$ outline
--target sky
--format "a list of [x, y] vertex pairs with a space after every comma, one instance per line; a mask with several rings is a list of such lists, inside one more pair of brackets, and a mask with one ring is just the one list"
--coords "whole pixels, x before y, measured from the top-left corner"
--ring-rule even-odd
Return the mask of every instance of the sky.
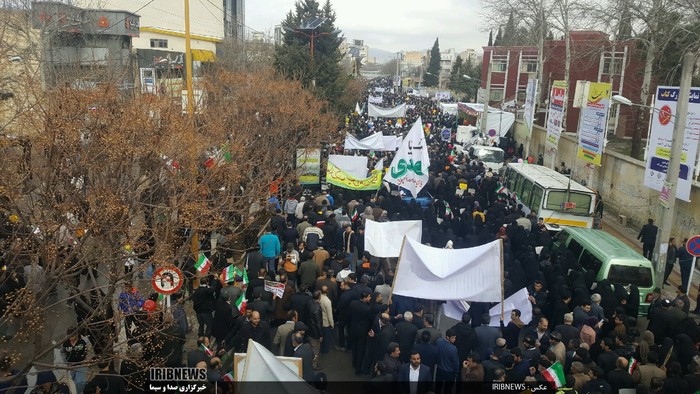
[[[431, 0], [427, 1], [409, 0], [330, 0], [337, 15], [336, 26], [349, 39], [360, 39], [371, 48], [377, 48], [392, 52], [430, 49], [438, 37], [441, 50], [453, 48], [458, 52], [471, 48], [481, 52], [481, 47], [488, 43], [488, 31], [482, 31], [483, 24], [479, 23], [481, 12], [480, 0]], [[295, 0], [248, 0], [245, 4], [245, 24], [252, 29], [272, 34], [274, 28], [294, 6]], [[318, 0], [323, 4], [324, 0]]]

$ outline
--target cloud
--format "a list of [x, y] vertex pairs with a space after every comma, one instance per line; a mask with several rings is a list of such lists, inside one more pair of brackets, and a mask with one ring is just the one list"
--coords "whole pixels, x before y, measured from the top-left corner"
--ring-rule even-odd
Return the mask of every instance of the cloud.
[[[402, 50], [421, 50], [431, 48], [436, 37], [439, 37], [441, 49], [455, 48], [458, 52], [470, 48], [480, 50], [487, 42], [489, 32], [481, 30], [481, 7], [477, 0], [464, 1], [454, 0], [432, 0], [428, 2], [420, 2], [413, 0], [336, 0], [331, 2], [337, 14], [336, 25], [348, 39], [362, 39], [368, 46], [395, 52]], [[294, 6], [295, 0], [256, 0], [246, 2], [246, 25], [257, 30], [270, 32]]]

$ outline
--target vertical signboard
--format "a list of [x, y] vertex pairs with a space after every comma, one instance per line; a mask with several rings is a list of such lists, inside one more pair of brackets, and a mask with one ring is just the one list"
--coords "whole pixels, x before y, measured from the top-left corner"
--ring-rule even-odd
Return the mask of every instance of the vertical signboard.
[[[644, 181], [645, 186], [658, 191], [663, 189], [670, 158], [673, 135], [679, 91], [679, 87], [658, 87], [654, 106], [655, 110], [651, 120], [651, 129]], [[680, 167], [676, 197], [689, 202], [692, 183], [692, 178], [700, 133], [700, 88], [691, 88], [682, 151], [675, 154], [681, 154]]]
[[528, 128], [528, 133], [531, 134], [534, 120], [535, 107], [538, 79], [529, 79], [526, 90], [526, 97], [524, 109], [524, 119], [525, 123]]
[[550, 93], [547, 126], [546, 144], [553, 152], [557, 149], [563, 126], [564, 113], [566, 106], [565, 99], [566, 101], [567, 81], [554, 81]]
[[578, 147], [577, 156], [587, 162], [599, 166], [601, 165], [602, 156], [606, 134], [611, 93], [611, 83], [592, 82], [589, 85], [588, 93], [585, 104], [581, 109], [578, 134]]
[[301, 184], [320, 184], [321, 149], [311, 148], [304, 149], [302, 148], [297, 150], [296, 166], [298, 178]]

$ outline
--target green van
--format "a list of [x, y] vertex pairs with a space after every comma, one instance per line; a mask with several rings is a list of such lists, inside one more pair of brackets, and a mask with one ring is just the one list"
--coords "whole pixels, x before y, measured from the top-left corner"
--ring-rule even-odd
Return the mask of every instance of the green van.
[[557, 235], [552, 248], [553, 252], [561, 253], [569, 249], [577, 258], [582, 267], [586, 270], [593, 270], [597, 272], [596, 280], [608, 279], [612, 284], [635, 285], [639, 288], [640, 300], [639, 312], [640, 316], [646, 316], [655, 285], [654, 271], [650, 261], [621, 241], [613, 236], [600, 230], [574, 227], [564, 227], [562, 231]]

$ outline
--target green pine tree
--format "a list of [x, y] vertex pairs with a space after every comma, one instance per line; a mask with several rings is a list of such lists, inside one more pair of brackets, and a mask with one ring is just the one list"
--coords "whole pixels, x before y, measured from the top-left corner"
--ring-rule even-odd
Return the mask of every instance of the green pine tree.
[[[293, 11], [290, 11], [282, 22], [283, 34], [283, 44], [276, 47], [274, 64], [277, 71], [285, 75], [289, 78], [300, 80], [304, 86], [308, 88], [313, 87], [315, 80], [315, 91], [321, 97], [327, 99], [334, 107], [346, 88], [350, 78], [342, 72], [339, 62], [342, 57], [339, 48], [341, 42], [340, 31], [335, 28], [336, 15], [329, 0], [326, 0], [323, 6], [316, 0], [298, 0]], [[324, 22], [313, 30], [303, 30], [298, 28], [316, 18], [325, 18]], [[311, 55], [311, 39], [312, 35], [314, 39], [313, 62]]]
[[486, 46], [493, 46], [493, 34], [492, 30], [490, 30], [489, 34], [488, 45]]
[[436, 38], [435, 42], [431, 50], [429, 62], [426, 74], [424, 78], [424, 85], [429, 87], [433, 87], [438, 86], [439, 82], [440, 67], [440, 63], [441, 59], [439, 45], [439, 38]]

